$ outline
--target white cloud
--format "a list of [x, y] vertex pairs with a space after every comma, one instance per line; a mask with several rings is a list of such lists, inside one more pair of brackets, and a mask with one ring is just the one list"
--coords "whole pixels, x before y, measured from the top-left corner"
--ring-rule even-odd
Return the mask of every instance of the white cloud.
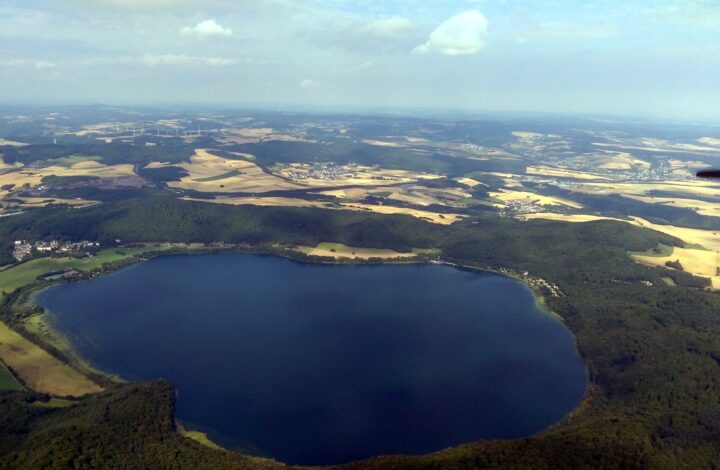
[[39, 61], [38, 61], [33, 64], [36, 69], [46, 69], [55, 68], [56, 64], [52, 62], [43, 60]]
[[178, 55], [174, 54], [163, 54], [159, 55], [153, 54], [145, 54], [139, 58], [129, 60], [134, 62], [136, 61], [142, 64], [150, 66], [226, 66], [238, 63], [237, 59], [232, 59], [217, 57], [190, 56], [182, 54]]
[[316, 80], [312, 79], [304, 79], [299, 83], [299, 87], [304, 89], [315, 88], [319, 86], [320, 82]]
[[224, 27], [218, 23], [214, 19], [210, 19], [198, 23], [194, 26], [186, 26], [181, 29], [181, 34], [186, 35], [194, 35], [199, 37], [220, 36], [228, 37], [232, 35], [232, 29]]
[[394, 16], [371, 21], [367, 24], [366, 29], [370, 34], [379, 38], [383, 38], [392, 39], [401, 37], [413, 29], [413, 24], [409, 19], [397, 16]]
[[55, 68], [56, 64], [52, 62], [44, 60], [12, 59], [14, 60], [8, 60], [0, 61], [0, 66], [15, 67], [33, 67], [37, 69], [48, 69]]
[[485, 46], [485, 39], [488, 22], [482, 13], [477, 10], [470, 10], [458, 14], [444, 21], [434, 29], [425, 43], [414, 48], [412, 52], [423, 54], [432, 52], [452, 56], [475, 54]]

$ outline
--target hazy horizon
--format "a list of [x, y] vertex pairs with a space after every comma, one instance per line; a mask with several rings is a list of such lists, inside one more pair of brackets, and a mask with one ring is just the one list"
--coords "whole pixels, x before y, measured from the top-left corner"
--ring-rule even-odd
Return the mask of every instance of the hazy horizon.
[[62, 2], [1, 0], [0, 5], [0, 77], [0, 103], [41, 105], [72, 104], [214, 106], [242, 108], [366, 110], [455, 110], [465, 113], [558, 113], [694, 121], [720, 121], [720, 57], [720, 5], [706, 0], [643, 2], [557, 2], [448, 0], [443, 2], [389, 1], [381, 4], [344, 0], [330, 2], [283, 0], [232, 2], [224, 0], [159, 0], [151, 3], [138, 0], [70, 0]]

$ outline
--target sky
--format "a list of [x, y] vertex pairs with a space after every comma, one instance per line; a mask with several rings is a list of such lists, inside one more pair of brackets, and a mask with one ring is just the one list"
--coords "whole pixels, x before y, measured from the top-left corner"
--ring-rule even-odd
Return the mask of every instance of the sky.
[[0, 0], [0, 103], [215, 104], [233, 106], [372, 108], [426, 108], [650, 116], [659, 118], [720, 121], [720, 0], [593, 1], [549, 0], [234, 0]]

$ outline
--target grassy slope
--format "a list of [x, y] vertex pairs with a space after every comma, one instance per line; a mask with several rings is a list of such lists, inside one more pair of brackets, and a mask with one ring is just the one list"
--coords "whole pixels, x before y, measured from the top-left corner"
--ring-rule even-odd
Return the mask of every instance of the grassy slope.
[[661, 243], [657, 247], [653, 249], [640, 252], [632, 252], [629, 254], [639, 256], [644, 256], [663, 257], [672, 255], [674, 248], [673, 246], [669, 246]]
[[0, 363], [0, 391], [5, 390], [23, 390], [22, 386], [15, 378], [10, 371], [6, 368], [4, 364]]

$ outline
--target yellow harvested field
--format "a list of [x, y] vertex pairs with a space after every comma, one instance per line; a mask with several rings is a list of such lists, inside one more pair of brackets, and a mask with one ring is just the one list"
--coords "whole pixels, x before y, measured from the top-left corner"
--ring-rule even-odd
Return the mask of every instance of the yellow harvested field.
[[633, 255], [634, 259], [642, 264], [654, 266], [666, 267], [665, 263], [669, 261], [679, 261], [682, 266], [684, 271], [702, 277], [709, 277], [712, 282], [712, 287], [716, 288], [720, 287], [720, 277], [718, 274], [720, 267], [720, 254], [715, 251], [675, 247], [672, 254], [668, 256], [651, 256]]
[[715, 146], [720, 146], [720, 139], [716, 138], [706, 137], [705, 137], [698, 139], [698, 143], [699, 142], [706, 145]]
[[513, 188], [515, 187], [520, 188], [525, 188], [522, 184], [519, 179], [519, 175], [506, 173], [490, 172], [486, 173], [488, 174], [500, 178], [503, 182], [506, 187]]
[[720, 251], [720, 231], [716, 231], [699, 229], [679, 227], [671, 225], [654, 224], [642, 218], [631, 215], [629, 220], [620, 219], [609, 217], [584, 214], [575, 214], [535, 213], [522, 215], [521, 218], [525, 220], [540, 219], [556, 220], [572, 222], [587, 222], [597, 220], [614, 220], [633, 224], [642, 227], [651, 229], [678, 238], [691, 245], [699, 245], [706, 249], [714, 251]]
[[668, 225], [655, 224], [636, 216], [631, 216], [632, 222], [639, 226], [652, 229], [678, 238], [689, 244], [699, 245], [709, 250], [720, 251], [720, 231], [716, 231], [699, 229], [679, 227]]
[[144, 168], [149, 169], [153, 169], [162, 168], [168, 166], [172, 166], [173, 164], [169, 162], [161, 162], [153, 161], [147, 164], [146, 164]]
[[695, 211], [699, 214], [704, 215], [720, 217], [720, 202], [712, 202], [694, 199], [674, 198], [649, 196], [625, 195], [625, 197], [647, 203], [653, 203], [670, 206], [691, 209]]
[[[406, 187], [394, 187], [388, 199], [401, 201], [416, 205], [426, 206], [434, 204], [443, 205], [452, 205], [463, 199], [471, 197], [471, 194], [460, 188], [430, 188], [417, 185]], [[373, 190], [374, 193], [382, 192], [382, 190]]]
[[[246, 160], [232, 160], [214, 155], [205, 149], [197, 149], [195, 154], [191, 158], [190, 163], [182, 163], [178, 165], [188, 171], [189, 175], [178, 181], [169, 182], [168, 186], [185, 189], [190, 189], [202, 192], [245, 192], [260, 193], [274, 190], [297, 189], [301, 186], [290, 183], [279, 177], [265, 173], [258, 165]], [[165, 164], [157, 164], [153, 167], [161, 166]]]
[[265, 136], [273, 133], [273, 128], [245, 128], [241, 129], [237, 129], [236, 132], [241, 135], [259, 137]]
[[0, 174], [3, 174], [7, 172], [15, 171], [23, 167], [24, 166], [23, 164], [18, 162], [10, 164], [4, 162], [4, 161], [1, 157], [0, 160]]
[[369, 140], [363, 140], [362, 142], [370, 145], [386, 147], [402, 147], [404, 146], [398, 143], [389, 141]]
[[82, 126], [82, 130], [74, 132], [68, 132], [68, 134], [80, 136], [86, 136], [92, 134], [101, 134], [112, 133], [116, 131], [117, 125], [116, 123], [108, 122], [103, 122], [105, 123], [100, 123]]
[[688, 168], [697, 169], [709, 167], [712, 165], [699, 161], [690, 161], [671, 159], [667, 161], [673, 169], [680, 168]]
[[383, 205], [375, 205], [355, 203], [341, 203], [340, 205], [346, 209], [362, 211], [370, 211], [383, 214], [400, 214], [409, 215], [429, 222], [447, 225], [451, 224], [463, 219], [465, 216], [458, 214], [443, 214], [427, 211], [398, 207]]
[[544, 134], [534, 132], [520, 131], [513, 131], [512, 134], [514, 136], [524, 140], [529, 140], [541, 137], [544, 137]]
[[524, 214], [517, 217], [522, 220], [534, 220], [538, 219], [555, 220], [569, 222], [587, 222], [599, 220], [612, 220], [628, 222], [622, 219], [618, 219], [609, 217], [586, 214], [568, 214], [546, 213], [534, 213], [530, 214]]
[[321, 201], [314, 201], [296, 198], [276, 197], [220, 197], [213, 199], [207, 199], [187, 198], [181, 198], [185, 200], [203, 202], [234, 205], [276, 206], [299, 207], [309, 207], [332, 208], [335, 204]]
[[568, 178], [582, 180], [608, 180], [605, 176], [587, 172], [582, 172], [568, 169], [554, 168], [543, 166], [528, 166], [525, 174], [544, 176]]
[[688, 248], [684, 248], [674, 247], [672, 255], [666, 256], [653, 256], [633, 255], [634, 258], [643, 263], [658, 266], [664, 266], [667, 261], [679, 260], [685, 271], [702, 276], [708, 277], [717, 275], [718, 259], [718, 253], [714, 251]]
[[68, 365], [62, 362], [41, 348], [0, 322], [0, 358], [18, 374], [28, 387], [36, 391], [57, 396], [81, 396], [87, 393], [102, 392], [102, 388]]
[[358, 203], [342, 203], [338, 204], [320, 201], [313, 201], [295, 198], [273, 197], [221, 197], [213, 199], [186, 198], [183, 200], [188, 200], [209, 203], [237, 205], [278, 206], [299, 207], [315, 207], [327, 209], [339, 209], [374, 212], [384, 214], [403, 214], [412, 216], [429, 222], [448, 225], [463, 219], [465, 216], [458, 214], [446, 214], [414, 209], [383, 205], [374, 205]]
[[345, 165], [337, 168], [335, 175], [331, 178], [319, 178], [314, 176], [313, 166], [303, 163], [294, 163], [277, 169], [274, 173], [303, 186], [332, 188], [338, 186], [384, 186], [415, 182], [419, 180], [429, 180], [442, 178], [442, 176], [433, 174], [413, 172], [402, 170], [396, 170], [360, 165]]
[[685, 161], [672, 159], [668, 161], [672, 169], [672, 173], [684, 177], [688, 179], [692, 179], [695, 175], [699, 169], [711, 167], [706, 163], [698, 161]]
[[408, 136], [404, 136], [404, 137], [408, 142], [413, 143], [425, 143], [430, 142], [430, 140], [423, 138]]
[[43, 177], [52, 175], [59, 176], [85, 176], [108, 177], [119, 177], [135, 175], [132, 164], [105, 165], [92, 160], [82, 161], [68, 166], [53, 165], [41, 168], [34, 168], [22, 167], [12, 171], [0, 174], [0, 186], [8, 184], [13, 184], [17, 187], [27, 184], [31, 186], [38, 186], [41, 182]]
[[407, 191], [398, 191], [391, 193], [388, 197], [389, 200], [401, 202], [419, 206], [426, 206], [434, 204], [443, 204], [438, 200], [421, 193], [414, 193]]
[[487, 186], [487, 185], [481, 182], [475, 180], [471, 178], [463, 177], [464, 178], [459, 178], [455, 180], [462, 184], [463, 184], [472, 188], [479, 185]]
[[711, 181], [691, 180], [686, 181], [674, 181], [659, 183], [588, 183], [579, 184], [572, 190], [591, 194], [608, 195], [606, 194], [632, 195], [645, 196], [651, 191], [662, 191], [690, 197], [699, 195], [716, 197], [720, 198], [720, 184]]
[[598, 155], [590, 160], [600, 168], [618, 170], [629, 170], [634, 167], [650, 168], [651, 164], [649, 162], [633, 157], [630, 153], [624, 152], [620, 152], [606, 151], [606, 153]]
[[255, 143], [263, 141], [306, 141], [302, 136], [279, 132], [274, 132], [273, 128], [225, 128], [221, 130], [222, 137], [218, 140], [226, 144], [231, 143]]
[[346, 258], [347, 259], [361, 259], [380, 258], [387, 259], [412, 258], [417, 255], [413, 253], [402, 253], [387, 249], [380, 249], [352, 247], [336, 243], [330, 243], [322, 242], [317, 247], [299, 246], [295, 249], [310, 256], [332, 257], [336, 259]]
[[[581, 204], [563, 198], [552, 196], [546, 196], [534, 193], [522, 191], [515, 191], [501, 190], [498, 192], [490, 192], [489, 195], [504, 202], [517, 201], [551, 206], [558, 205], [563, 205], [579, 209], [583, 207]], [[497, 206], [501, 206], [504, 204], [494, 204]]]
[[348, 188], [344, 189], [322, 191], [317, 194], [327, 195], [339, 198], [349, 198], [353, 199], [366, 197], [370, 192], [371, 190], [367, 188]]
[[404, 202], [415, 205], [425, 206], [433, 204], [446, 205], [451, 205], [470, 196], [465, 190], [458, 188], [430, 188], [417, 185], [412, 186], [374, 187], [348, 188], [336, 190], [329, 190], [320, 192], [317, 194], [327, 195], [343, 199], [360, 199], [370, 195], [375, 195], [389, 198], [387, 199]]
[[610, 147], [625, 150], [633, 150], [668, 153], [687, 153], [704, 154], [717, 151], [717, 149], [709, 146], [703, 146], [691, 144], [673, 143], [658, 139], [644, 139], [643, 141], [627, 143], [620, 142], [614, 143], [592, 143], [592, 145], [603, 147]]
[[717, 275], [720, 268], [720, 231], [716, 231], [679, 227], [668, 225], [655, 224], [639, 217], [630, 216], [630, 220], [615, 219], [608, 217], [589, 215], [571, 215], [546, 213], [525, 214], [519, 218], [526, 220], [540, 219], [557, 220], [571, 222], [587, 222], [597, 220], [615, 220], [632, 224], [657, 231], [683, 240], [686, 244], [699, 246], [703, 248], [681, 248], [675, 247], [671, 256], [655, 256], [633, 255], [634, 259], [644, 264], [656, 266], [665, 266], [665, 262], [679, 260], [685, 271], [699, 276], [711, 278], [713, 288], [720, 288], [720, 276]]
[[72, 206], [81, 207], [97, 204], [98, 201], [79, 199], [73, 199], [50, 197], [52, 198], [34, 197], [14, 197], [21, 202], [17, 204], [22, 207], [43, 207], [52, 204], [64, 204]]
[[3, 139], [5, 138], [0, 138], [0, 146], [6, 146], [4, 145], [11, 146], [20, 147], [29, 145], [29, 144], [21, 142], [11, 140]]

